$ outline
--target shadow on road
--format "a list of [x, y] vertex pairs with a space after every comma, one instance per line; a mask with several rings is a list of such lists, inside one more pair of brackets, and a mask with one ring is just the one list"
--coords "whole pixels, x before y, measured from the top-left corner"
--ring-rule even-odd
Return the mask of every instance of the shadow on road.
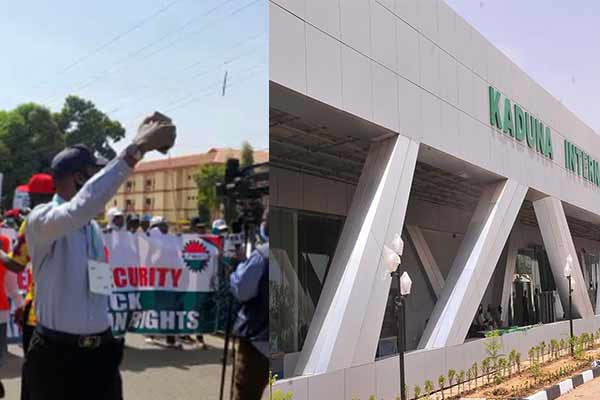
[[5, 355], [4, 361], [0, 369], [0, 379], [4, 379], [21, 378], [21, 370], [23, 359], [20, 355], [16, 355], [10, 352]]
[[204, 365], [213, 365], [222, 363], [222, 349], [212, 349], [204, 351], [198, 350], [175, 350], [159, 348], [153, 349], [127, 347], [121, 367], [121, 371], [143, 371], [150, 368], [172, 367], [184, 370], [186, 370], [193, 366]]

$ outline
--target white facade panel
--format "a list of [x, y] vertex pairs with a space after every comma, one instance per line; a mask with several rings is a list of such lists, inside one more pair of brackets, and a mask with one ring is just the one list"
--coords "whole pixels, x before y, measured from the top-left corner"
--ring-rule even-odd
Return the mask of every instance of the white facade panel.
[[396, 30], [398, 47], [398, 73], [403, 77], [415, 83], [419, 83], [420, 60], [419, 57], [419, 35], [416, 30], [400, 18], [397, 18]]
[[373, 99], [373, 122], [392, 130], [398, 131], [398, 82], [399, 77], [388, 69], [377, 64], [372, 64], [372, 71]]
[[342, 50], [342, 78], [343, 76], [342, 89], [343, 105], [346, 110], [362, 118], [371, 120], [373, 113], [372, 105], [373, 99], [373, 91], [371, 75], [371, 68], [372, 64], [368, 58], [349, 47], [343, 45]]
[[439, 94], [439, 49], [435, 44], [424, 36], [419, 36], [419, 52], [420, 74], [420, 84], [423, 88], [431, 93]]
[[307, 91], [308, 95], [315, 98], [337, 107], [342, 107], [341, 43], [337, 41], [323, 32], [309, 25], [306, 25], [306, 39]]
[[371, 1], [371, 40], [372, 58], [379, 63], [393, 71], [397, 72], [397, 49], [396, 26], [396, 18], [389, 10], [376, 1]]
[[338, 39], [341, 39], [340, 14], [340, 0], [304, 0], [306, 3], [306, 9], [307, 21], [329, 34]]
[[439, 63], [440, 97], [447, 102], [453, 105], [457, 105], [458, 95], [457, 76], [458, 78], [457, 61], [444, 51], [439, 52]]
[[398, 103], [399, 107], [398, 111], [399, 127], [399, 131], [401, 134], [415, 138], [419, 140], [421, 136], [421, 105], [420, 94], [421, 90], [414, 84], [400, 77], [398, 80]]
[[[273, 3], [270, 3], [269, 11], [270, 31], [274, 33], [270, 35], [269, 44], [270, 79], [275, 82], [282, 84], [300, 93], [306, 93], [306, 55], [305, 24], [289, 12]], [[286, 31], [286, 35], [278, 35], [276, 32]]]
[[342, 41], [350, 47], [367, 56], [371, 56], [371, 20], [370, 15], [371, 11], [371, 0], [358, 0], [354, 1], [340, 1], [341, 19], [341, 35]]

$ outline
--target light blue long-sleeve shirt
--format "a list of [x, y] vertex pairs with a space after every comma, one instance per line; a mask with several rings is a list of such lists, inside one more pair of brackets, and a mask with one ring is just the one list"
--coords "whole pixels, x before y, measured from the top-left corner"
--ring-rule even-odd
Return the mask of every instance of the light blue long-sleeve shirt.
[[26, 238], [31, 259], [35, 289], [34, 305], [38, 323], [49, 329], [74, 334], [90, 334], [102, 332], [109, 328], [108, 296], [90, 293], [88, 278], [88, 259], [102, 259], [103, 253], [102, 236], [96, 223], [91, 220], [102, 211], [105, 205], [133, 171], [122, 158], [116, 158], [89, 180], [71, 200], [60, 202], [55, 201], [37, 206], [29, 215], [27, 221]]

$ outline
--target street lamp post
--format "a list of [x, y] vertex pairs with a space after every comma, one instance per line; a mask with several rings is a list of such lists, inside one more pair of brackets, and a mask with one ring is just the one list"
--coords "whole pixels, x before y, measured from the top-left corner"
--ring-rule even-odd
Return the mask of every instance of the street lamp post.
[[574, 356], [574, 352], [573, 339], [574, 335], [573, 330], [572, 307], [572, 256], [569, 254], [566, 259], [566, 263], [564, 271], [564, 275], [568, 281], [568, 291], [569, 301], [568, 306], [569, 320], [570, 336], [569, 340], [570, 346], [570, 352], [572, 357]]
[[404, 354], [406, 347], [406, 340], [405, 297], [410, 293], [412, 282], [406, 270], [401, 276], [398, 268], [401, 262], [400, 256], [403, 251], [403, 243], [399, 234], [395, 234], [391, 249], [385, 246], [384, 251], [384, 261], [387, 269], [390, 273], [393, 280], [396, 280], [399, 296], [394, 299], [394, 303], [396, 311], [397, 321], [397, 345], [399, 356], [400, 390], [401, 400], [407, 400], [405, 385], [405, 373]]

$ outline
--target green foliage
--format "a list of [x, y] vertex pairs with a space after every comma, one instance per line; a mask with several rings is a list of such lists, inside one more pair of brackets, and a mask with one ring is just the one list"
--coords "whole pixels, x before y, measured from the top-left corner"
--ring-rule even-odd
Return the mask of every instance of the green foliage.
[[482, 366], [481, 364], [482, 369], [482, 373], [485, 377], [486, 380], [489, 384], [490, 377], [489, 372], [490, 374], [490, 359], [487, 357], [482, 360]]
[[503, 354], [500, 353], [502, 349], [502, 344], [499, 338], [500, 334], [498, 330], [487, 332], [486, 336], [487, 340], [485, 342], [485, 349], [488, 356], [487, 358], [490, 360], [492, 368], [496, 368], [497, 366], [498, 360]]
[[240, 159], [240, 167], [245, 167], [254, 164], [254, 154], [253, 156], [254, 151], [252, 146], [251, 146], [249, 142], [245, 141], [242, 144], [241, 154]]
[[269, 382], [268, 380], [269, 388], [269, 400], [292, 400], [293, 396], [292, 392], [283, 393], [280, 389], [276, 389], [273, 393], [272, 387], [275, 383], [277, 379], [277, 374], [273, 374], [271, 370], [269, 372]]
[[414, 391], [415, 399], [419, 399], [421, 394], [421, 387], [417, 385], [414, 386]]
[[[461, 387], [461, 383], [462, 385], [465, 379], [465, 372], [466, 371], [462, 370], [457, 374], [457, 381], [459, 385], [458, 388], [460, 394]], [[464, 384], [463, 386], [463, 391], [464, 389]]]
[[444, 390], [445, 386], [446, 378], [444, 375], [440, 375], [438, 378], [438, 384], [442, 394], [442, 398], [444, 398]]
[[553, 339], [550, 341], [551, 353], [551, 357], [554, 359], [558, 358], [559, 344], [559, 343], [557, 340]]
[[280, 389], [276, 389], [272, 394], [272, 395], [269, 400], [292, 400], [293, 396], [292, 392], [283, 393]]
[[76, 96], [68, 96], [61, 111], [55, 115], [56, 122], [60, 130], [64, 132], [66, 145], [71, 145], [79, 143], [83, 143], [99, 152], [104, 157], [109, 158], [113, 158], [116, 154], [109, 141], [118, 141], [125, 137], [125, 130], [118, 121], [113, 121], [105, 114], [96, 108], [96, 106], [90, 101], [85, 100]]
[[430, 380], [426, 380], [424, 383], [424, 388], [427, 398], [428, 400], [433, 390], [433, 382]]
[[[454, 379], [456, 375], [456, 371], [454, 369], [450, 369], [447, 374], [449, 387], [450, 386], [454, 385], [453, 384]], [[452, 388], [450, 388], [450, 393], [452, 393]]]
[[115, 153], [110, 143], [120, 141], [125, 135], [125, 131], [119, 122], [111, 120], [108, 116], [96, 108], [93, 103], [74, 96], [68, 96], [61, 112], [53, 114], [47, 107], [32, 103], [23, 104], [10, 111], [0, 111], [0, 171], [4, 173], [3, 193], [2, 206], [10, 207], [16, 185], [25, 184], [34, 173], [48, 172], [52, 157], [66, 145], [84, 143], [95, 151], [108, 158], [114, 157]]
[[216, 183], [224, 181], [225, 169], [225, 165], [221, 164], [206, 164], [201, 166], [196, 177], [196, 182], [198, 189], [198, 203], [200, 215], [208, 220], [218, 211], [221, 203], [216, 193]]

